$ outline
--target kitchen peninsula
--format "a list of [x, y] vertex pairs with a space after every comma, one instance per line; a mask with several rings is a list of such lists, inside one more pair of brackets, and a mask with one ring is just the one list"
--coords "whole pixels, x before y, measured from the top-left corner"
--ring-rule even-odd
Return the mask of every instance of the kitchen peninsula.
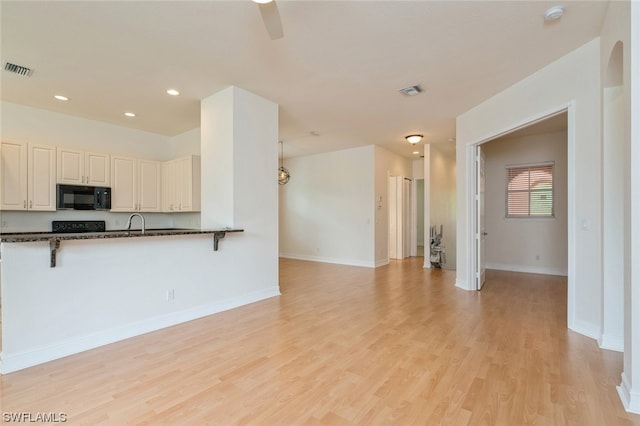
[[[252, 287], [241, 278], [247, 268], [242, 252], [244, 230], [223, 228], [210, 230], [176, 229], [116, 231], [58, 234], [50, 233], [0, 234], [2, 261], [2, 374], [159, 329], [278, 295], [277, 282], [270, 287]], [[55, 268], [49, 264], [53, 247], [61, 242]], [[214, 243], [225, 235], [225, 242], [214, 252]], [[249, 239], [255, 238], [256, 232], [247, 232]]]

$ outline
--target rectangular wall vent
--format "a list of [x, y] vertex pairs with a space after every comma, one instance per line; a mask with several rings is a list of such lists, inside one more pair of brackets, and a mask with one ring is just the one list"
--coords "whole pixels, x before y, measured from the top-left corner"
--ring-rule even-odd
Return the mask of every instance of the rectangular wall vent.
[[4, 70], [7, 71], [18, 74], [19, 75], [28, 77], [30, 76], [32, 71], [30, 68], [15, 64], [9, 62], [5, 62], [4, 66]]

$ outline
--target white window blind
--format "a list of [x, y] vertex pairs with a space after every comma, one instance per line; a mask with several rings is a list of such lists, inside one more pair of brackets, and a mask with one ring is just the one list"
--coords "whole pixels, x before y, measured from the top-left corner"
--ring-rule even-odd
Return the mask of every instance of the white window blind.
[[554, 163], [544, 163], [521, 166], [507, 166], [506, 171], [506, 217], [513, 218], [525, 218], [534, 217], [539, 218], [550, 217], [554, 217], [554, 198], [553, 183]]

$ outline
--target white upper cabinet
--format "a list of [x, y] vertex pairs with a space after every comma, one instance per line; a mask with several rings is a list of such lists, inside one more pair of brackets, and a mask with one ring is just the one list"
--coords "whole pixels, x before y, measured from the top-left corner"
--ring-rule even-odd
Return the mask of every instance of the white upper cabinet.
[[162, 211], [161, 198], [161, 163], [156, 161], [146, 160], [138, 160], [138, 207], [139, 211], [148, 212], [158, 212]]
[[163, 211], [168, 212], [193, 212], [200, 211], [200, 195], [201, 191], [200, 182], [200, 156], [191, 155], [163, 163], [162, 172], [163, 170]]
[[0, 153], [0, 209], [9, 210], [55, 211], [56, 207], [55, 192], [56, 166], [56, 151], [55, 147], [43, 145], [8, 142], [2, 142]]
[[110, 182], [110, 154], [89, 152], [67, 148], [57, 147], [57, 183], [68, 184], [99, 186], [109, 186]]
[[161, 163], [156, 161], [117, 156], [112, 156], [111, 161], [112, 190], [111, 207], [111, 212], [161, 212]]

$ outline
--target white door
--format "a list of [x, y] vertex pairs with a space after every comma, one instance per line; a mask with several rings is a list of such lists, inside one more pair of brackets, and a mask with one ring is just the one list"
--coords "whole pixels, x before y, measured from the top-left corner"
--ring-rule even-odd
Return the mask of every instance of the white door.
[[412, 193], [412, 181], [407, 178], [403, 178], [403, 206], [402, 204], [403, 212], [403, 258], [407, 258], [410, 257], [411, 251], [411, 239], [412, 229], [411, 225]]
[[485, 240], [487, 235], [485, 225], [485, 159], [481, 146], [476, 147], [476, 225], [475, 229], [476, 235], [477, 253], [475, 277], [476, 279], [476, 289], [481, 290], [485, 281]]

